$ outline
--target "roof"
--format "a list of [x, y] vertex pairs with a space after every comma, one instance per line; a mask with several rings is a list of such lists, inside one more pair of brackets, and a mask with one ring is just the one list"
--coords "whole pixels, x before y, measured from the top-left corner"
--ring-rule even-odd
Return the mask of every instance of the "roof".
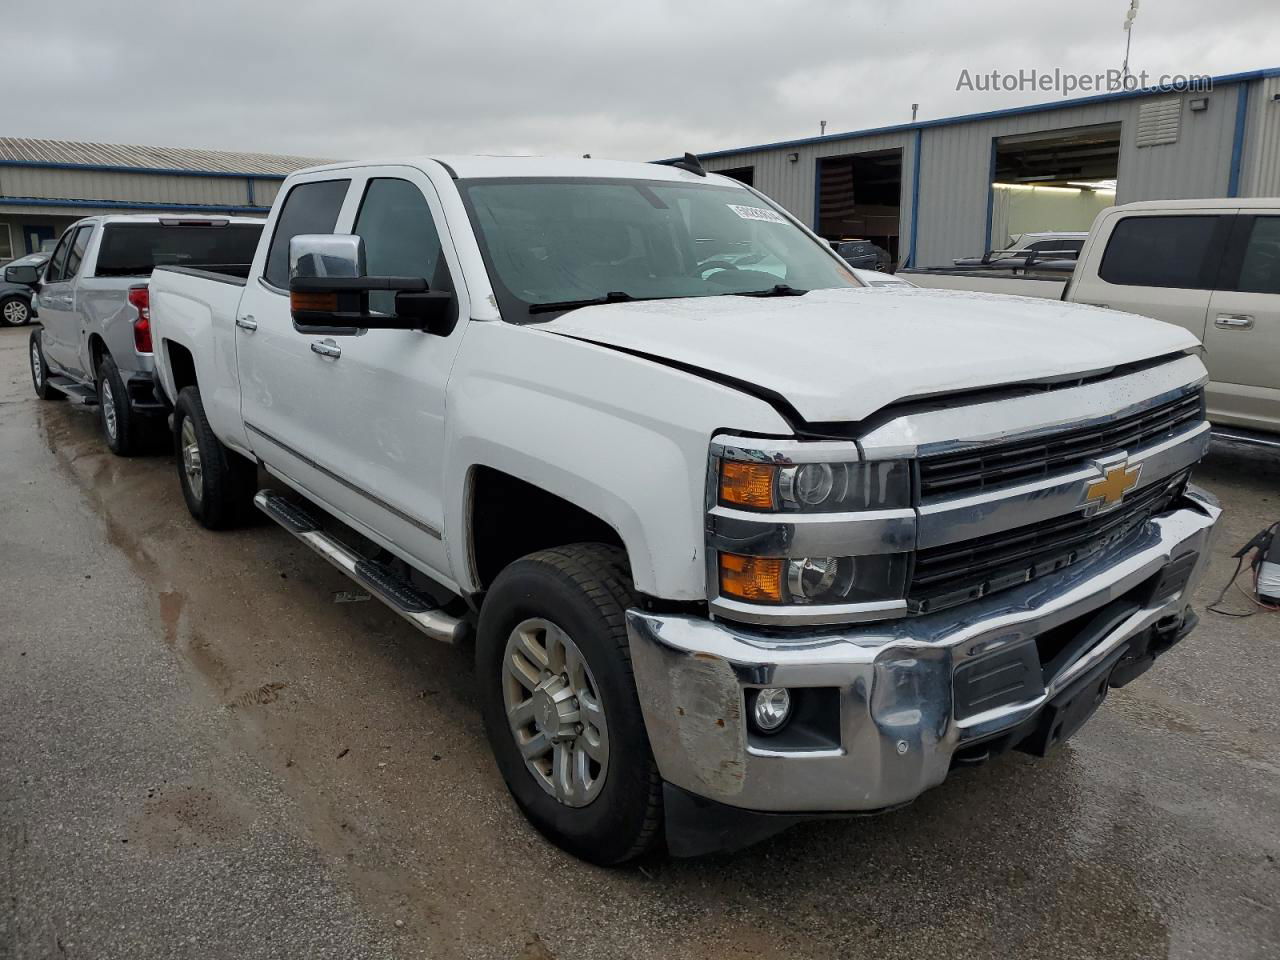
[[[697, 154], [703, 160], [769, 150], [836, 142], [889, 133], [908, 132], [985, 120], [1036, 113], [1177, 92], [1171, 85], [1166, 85], [1043, 103], [937, 119], [898, 124], [819, 136], [717, 150]], [[1244, 82], [1280, 76], [1280, 67], [1272, 67], [1209, 78], [1213, 88]], [[661, 162], [668, 163], [677, 158], [669, 158]]]
[[1136, 201], [1109, 208], [1128, 211], [1184, 209], [1192, 210], [1197, 209], [1235, 210], [1243, 208], [1274, 209], [1280, 208], [1280, 198], [1265, 198], [1242, 197], [1238, 198], [1214, 198]]
[[741, 186], [735, 181], [709, 172], [710, 177], [703, 177], [682, 169], [655, 163], [574, 157], [463, 155], [445, 155], [355, 161], [326, 165], [326, 169], [341, 169], [352, 166], [361, 168], [380, 164], [418, 166], [434, 162], [445, 165], [456, 179], [513, 178], [525, 177], [542, 178], [562, 177], [640, 179], [696, 183], [711, 181]]
[[299, 168], [330, 162], [326, 160], [295, 156], [146, 146], [7, 137], [0, 137], [0, 166], [34, 166], [195, 175], [253, 175], [280, 179]]
[[80, 223], [93, 223], [100, 222], [106, 224], [129, 223], [159, 223], [163, 221], [180, 221], [184, 223], [195, 221], [212, 221], [239, 224], [252, 224], [261, 225], [264, 221], [262, 217], [212, 214], [159, 213], [157, 214], [102, 214], [83, 217], [75, 222]]

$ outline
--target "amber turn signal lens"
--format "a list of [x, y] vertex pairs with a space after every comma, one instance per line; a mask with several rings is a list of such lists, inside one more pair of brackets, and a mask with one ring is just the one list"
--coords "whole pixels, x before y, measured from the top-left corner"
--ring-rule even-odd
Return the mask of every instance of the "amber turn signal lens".
[[755, 602], [783, 603], [783, 573], [786, 562], [783, 558], [751, 557], [728, 553], [719, 553], [720, 589], [722, 595]]
[[776, 466], [725, 460], [721, 464], [719, 496], [720, 502], [728, 505], [743, 506], [761, 509], [773, 509]]
[[314, 293], [291, 291], [290, 296], [291, 311], [337, 312], [337, 293]]

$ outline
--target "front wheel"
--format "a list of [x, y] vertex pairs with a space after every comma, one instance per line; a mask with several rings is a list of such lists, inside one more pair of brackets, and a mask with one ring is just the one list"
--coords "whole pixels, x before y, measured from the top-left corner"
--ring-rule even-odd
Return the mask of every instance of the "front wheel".
[[0, 321], [9, 326], [22, 326], [30, 322], [31, 316], [30, 306], [24, 298], [15, 295], [0, 299]]
[[207, 529], [222, 530], [246, 524], [253, 515], [252, 501], [256, 488], [257, 470], [255, 464], [223, 445], [210, 427], [197, 387], [191, 386], [179, 391], [174, 414], [175, 453], [181, 488], [190, 513]]
[[42, 350], [42, 330], [33, 330], [29, 338], [29, 361], [33, 386], [38, 397], [43, 400], [52, 401], [64, 399], [65, 394], [48, 384], [49, 369]]
[[624, 619], [626, 608], [637, 602], [621, 549], [603, 544], [576, 544], [531, 554], [503, 569], [485, 598], [479, 621], [476, 656], [485, 725], [498, 765], [511, 794], [530, 822], [553, 842], [583, 859], [603, 865], [617, 864], [642, 854], [655, 841], [661, 821], [661, 783], [649, 745], [632, 673]]

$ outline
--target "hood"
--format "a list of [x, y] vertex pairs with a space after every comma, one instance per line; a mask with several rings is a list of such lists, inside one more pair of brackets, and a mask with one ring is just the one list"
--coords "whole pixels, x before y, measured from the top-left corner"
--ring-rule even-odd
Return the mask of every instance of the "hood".
[[903, 286], [818, 290], [799, 297], [758, 298], [730, 296], [611, 304], [575, 309], [537, 329], [661, 358], [754, 384], [785, 397], [807, 422], [860, 421], [896, 400], [1082, 374], [1193, 348], [1199, 343], [1186, 329], [1154, 320], [1100, 308], [1040, 299]]

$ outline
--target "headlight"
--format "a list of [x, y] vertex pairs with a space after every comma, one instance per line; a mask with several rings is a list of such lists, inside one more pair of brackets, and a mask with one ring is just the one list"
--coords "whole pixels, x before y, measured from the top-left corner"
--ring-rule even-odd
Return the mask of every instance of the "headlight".
[[797, 558], [755, 557], [720, 551], [718, 556], [720, 592], [722, 596], [762, 604], [838, 604], [867, 603], [900, 599], [904, 595], [908, 555], [899, 553], [852, 557], [811, 557]]
[[725, 459], [720, 462], [718, 502], [725, 506], [763, 511], [820, 512], [845, 512], [906, 507], [910, 505], [911, 485], [909, 465], [904, 461], [837, 463], [779, 464], [744, 462]]

